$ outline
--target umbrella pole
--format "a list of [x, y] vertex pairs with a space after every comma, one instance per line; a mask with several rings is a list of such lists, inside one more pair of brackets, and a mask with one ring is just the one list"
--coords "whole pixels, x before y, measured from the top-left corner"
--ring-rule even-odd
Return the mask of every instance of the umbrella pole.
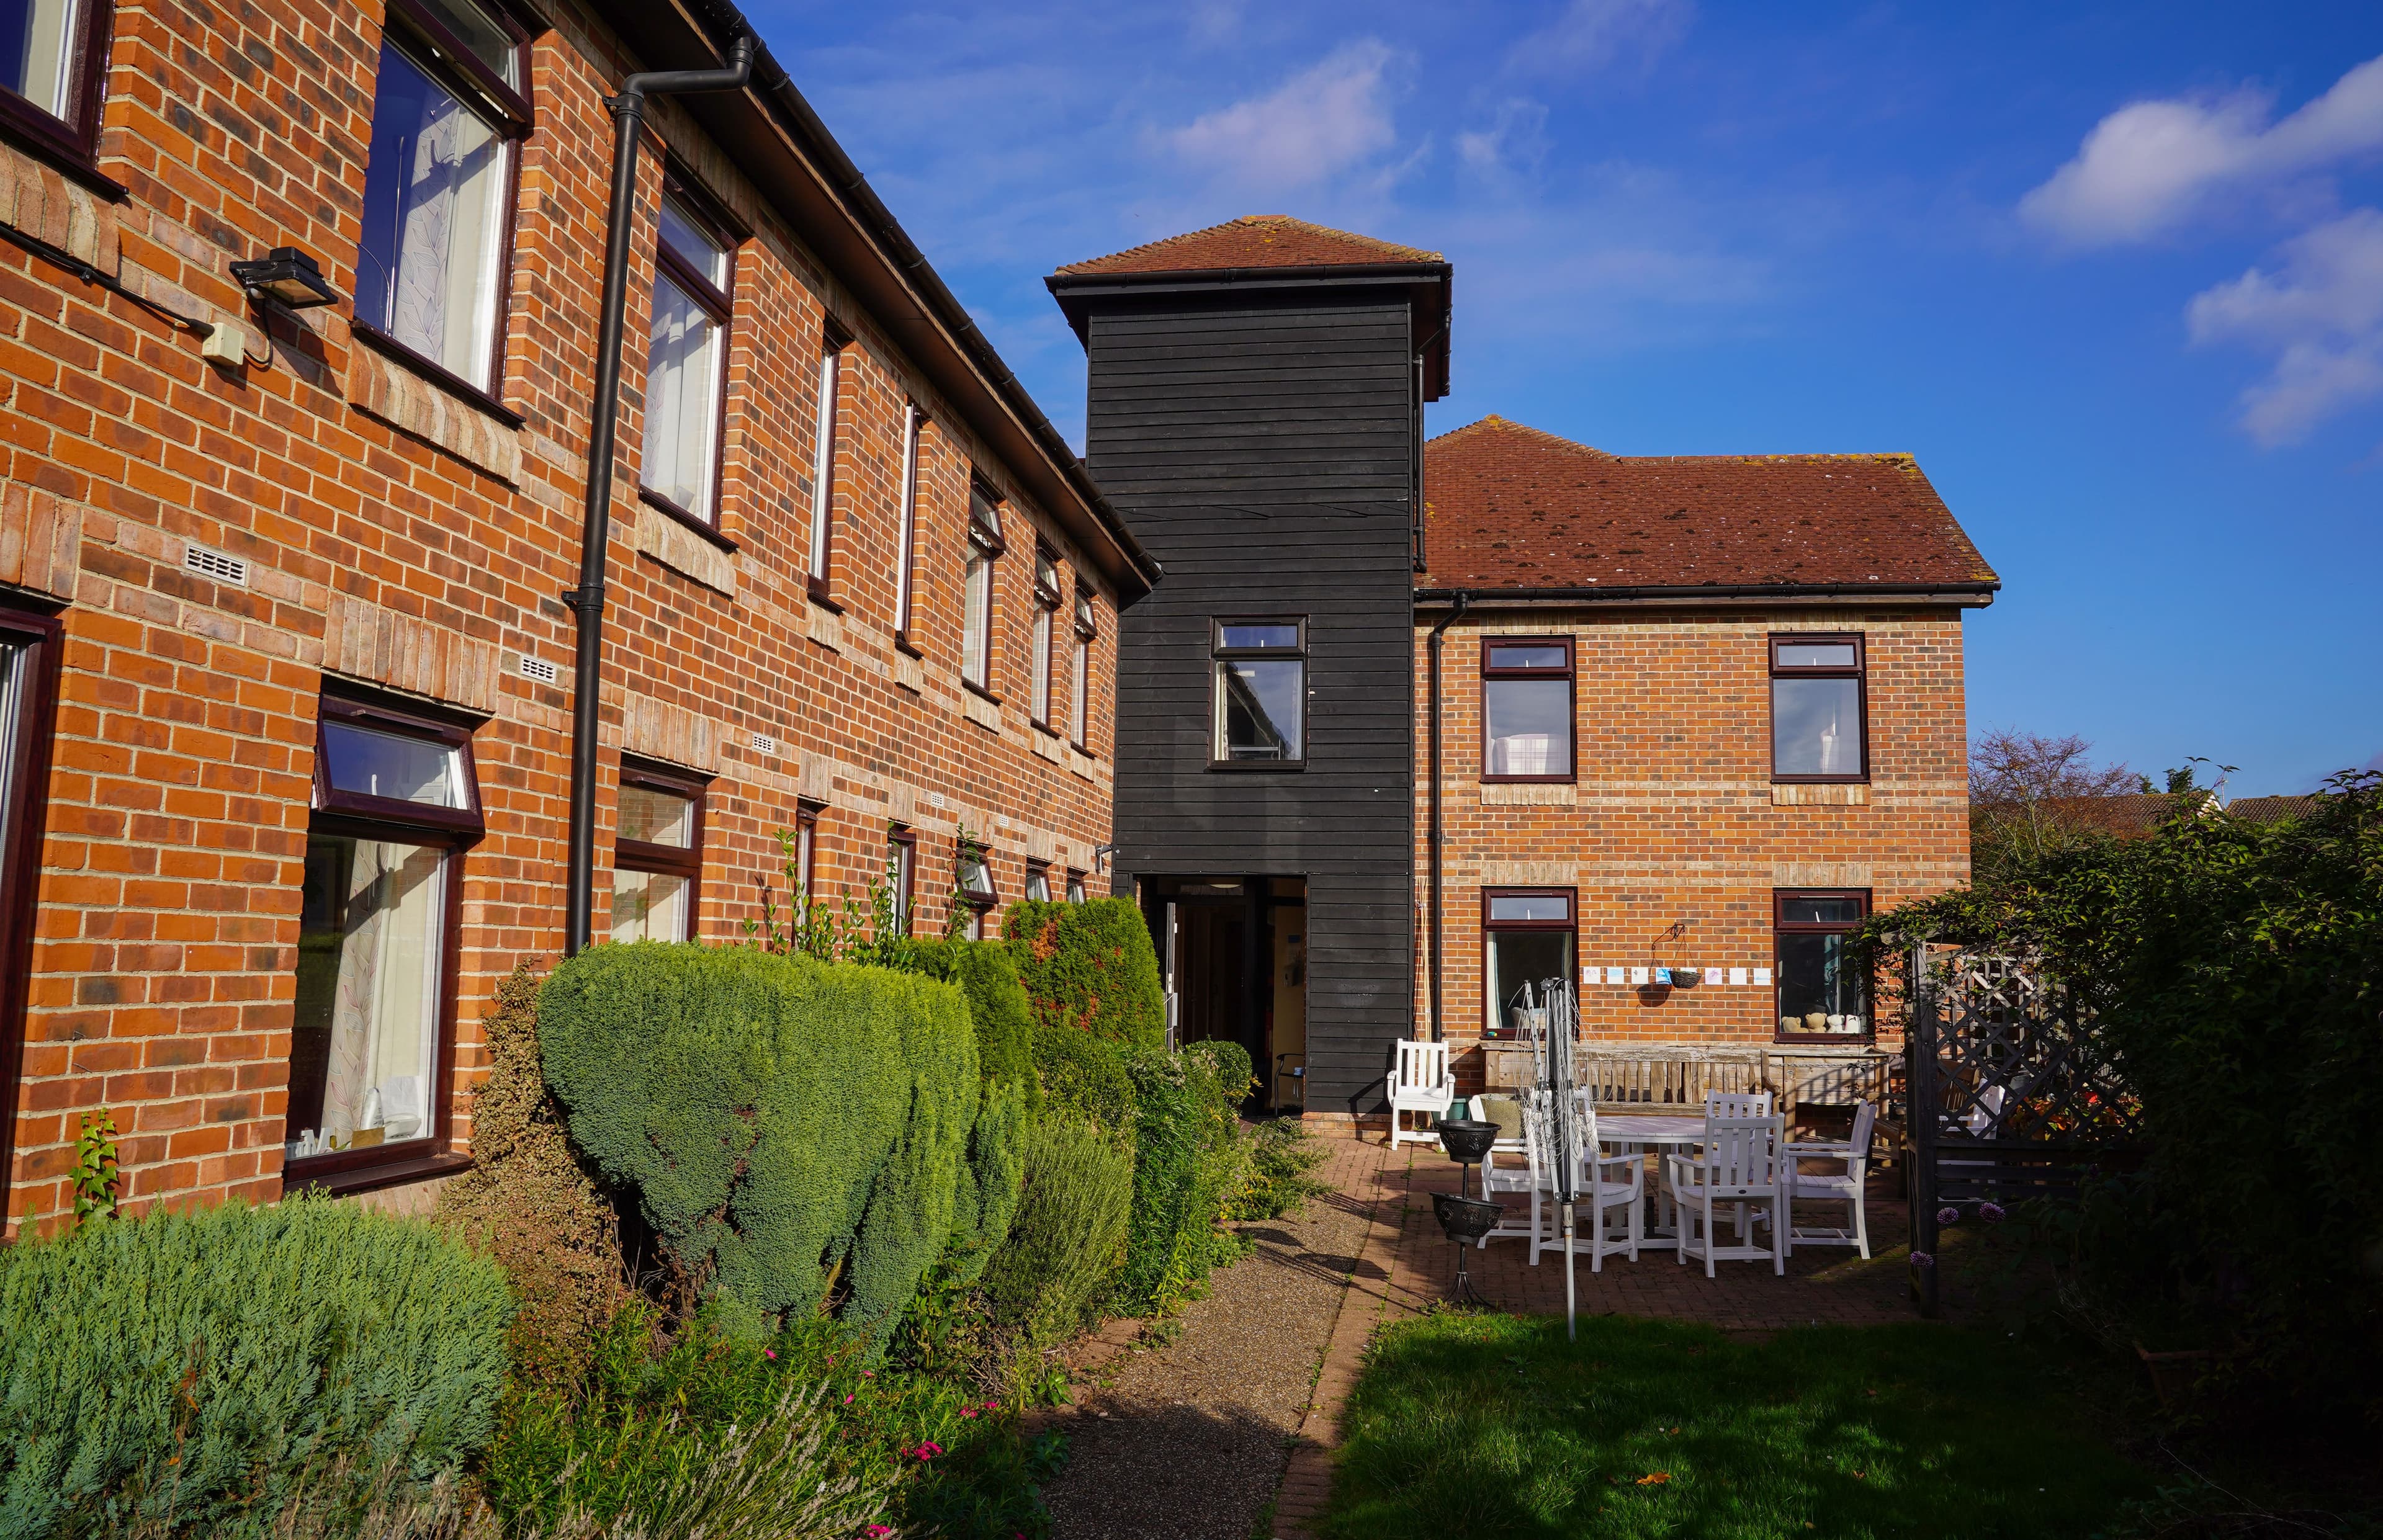
[[1575, 1300], [1575, 1280], [1574, 1271], [1574, 1247], [1575, 1233], [1574, 1211], [1569, 1203], [1564, 1207], [1563, 1225], [1564, 1268], [1566, 1277], [1567, 1340], [1576, 1340]]

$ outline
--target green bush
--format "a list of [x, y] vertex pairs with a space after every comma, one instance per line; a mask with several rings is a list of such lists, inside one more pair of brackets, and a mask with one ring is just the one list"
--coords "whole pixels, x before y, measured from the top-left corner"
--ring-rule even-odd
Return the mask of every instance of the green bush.
[[1128, 899], [1105, 899], [1078, 904], [1019, 902], [1009, 908], [1004, 932], [1033, 1010], [1037, 1041], [1059, 1031], [1072, 1031], [1134, 1047], [1156, 1048], [1166, 1041], [1163, 994], [1150, 932], [1138, 906]]
[[993, 1319], [999, 1326], [1023, 1330], [1031, 1345], [1046, 1346], [1064, 1340], [1080, 1328], [1119, 1263], [1134, 1195], [1133, 1160], [1100, 1129], [1068, 1116], [1045, 1117], [1030, 1139], [1022, 1196], [1008, 1238], [985, 1273], [983, 1287]]
[[997, 943], [928, 940], [918, 944], [912, 965], [916, 972], [958, 984], [966, 994], [979, 1051], [982, 1088], [979, 1109], [969, 1134], [969, 1157], [956, 1193], [954, 1231], [945, 1264], [947, 1282], [964, 1285], [975, 1281], [1006, 1235], [1017, 1203], [1023, 1169], [1026, 1135], [1040, 1106], [1040, 1092], [1032, 1053], [1032, 1022], [1027, 999], [1006, 948]]
[[956, 1189], [981, 1099], [976, 1042], [960, 990], [917, 975], [744, 949], [642, 942], [595, 948], [562, 964], [539, 993], [540, 1035], [546, 1077], [566, 1111], [571, 1136], [608, 1179], [635, 1192], [645, 1219], [688, 1273], [762, 1318], [809, 1311], [848, 1283], [844, 1315], [881, 1343], [952, 1233]]
[[1125, 1314], [1158, 1314], [1172, 1310], [1197, 1287], [1217, 1258], [1216, 1227], [1229, 1198], [1240, 1189], [1245, 1158], [1236, 1110], [1248, 1087], [1249, 1056], [1233, 1044], [1197, 1043], [1179, 1053], [1138, 1053], [1130, 1065], [1137, 1098], [1134, 1198], [1125, 1264], [1117, 1285], [1117, 1302]]
[[[957, 941], [922, 941], [917, 945], [914, 970], [932, 978], [958, 984], [967, 996], [979, 1051], [981, 1074], [988, 1082], [1031, 1083], [1034, 1078], [1033, 1047], [1034, 1025], [1031, 1006], [1008, 948], [999, 943]], [[1039, 1097], [1030, 1098], [1030, 1115], [1039, 1103]]]
[[393, 1472], [400, 1489], [424, 1489], [455, 1473], [489, 1441], [514, 1303], [497, 1263], [426, 1226], [321, 1200], [294, 1198], [268, 1210], [238, 1205], [95, 1224], [56, 1240], [24, 1240], [0, 1253], [0, 1538], [31, 1540], [86, 1533], [110, 1522], [160, 1534], [259, 1535], [305, 1482], [316, 1513], [362, 1510]]
[[1228, 1220], [1253, 1221], [1279, 1218], [1301, 1208], [1305, 1201], [1330, 1189], [1330, 1186], [1311, 1175], [1327, 1155], [1298, 1120], [1278, 1117], [1259, 1124], [1250, 1145], [1246, 1174], [1240, 1190], [1229, 1199], [1224, 1215]]

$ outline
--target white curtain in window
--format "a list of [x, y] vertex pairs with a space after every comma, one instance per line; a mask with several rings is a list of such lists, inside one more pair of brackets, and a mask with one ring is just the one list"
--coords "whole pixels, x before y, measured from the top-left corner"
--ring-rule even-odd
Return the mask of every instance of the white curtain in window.
[[827, 578], [839, 364], [839, 355], [833, 351], [822, 353], [819, 382], [819, 399], [816, 417], [813, 499], [808, 571], [813, 582], [823, 582]]
[[358, 840], [340, 921], [341, 938], [320, 1129], [344, 1147], [359, 1127], [383, 1127], [390, 1142], [429, 1133], [427, 1095], [437, 1042], [443, 936], [445, 857], [439, 849]]
[[385, 327], [395, 339], [485, 390], [490, 383], [510, 145], [492, 128], [396, 48], [383, 48], [380, 89], [376, 103], [374, 157], [389, 154], [399, 182], [387, 201], [366, 196], [367, 218], [389, 217], [390, 229], [365, 231], [364, 262], [385, 264], [387, 304]]
[[685, 510], [707, 520], [711, 517], [722, 353], [719, 327], [709, 314], [667, 277], [660, 277], [655, 287], [645, 407], [645, 432], [642, 465], [645, 485]]
[[964, 588], [962, 671], [965, 679], [984, 688], [988, 680], [989, 622], [992, 594], [993, 559], [985, 550], [971, 545]]
[[611, 940], [621, 942], [648, 940], [675, 942], [689, 940], [689, 881], [682, 876], [622, 869], [615, 872], [612, 905]]

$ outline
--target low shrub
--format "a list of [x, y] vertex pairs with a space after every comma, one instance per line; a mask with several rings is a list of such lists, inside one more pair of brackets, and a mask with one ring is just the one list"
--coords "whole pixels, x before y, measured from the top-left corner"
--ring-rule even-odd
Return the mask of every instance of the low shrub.
[[381, 1499], [415, 1495], [457, 1473], [491, 1438], [514, 1301], [495, 1262], [430, 1226], [317, 1199], [292, 1198], [271, 1209], [237, 1205], [97, 1224], [54, 1240], [26, 1240], [0, 1251], [0, 1535], [15, 1540], [88, 1533], [109, 1524], [154, 1535], [261, 1536], [303, 1487], [327, 1534]]
[[1227, 1201], [1224, 1217], [1233, 1221], [1255, 1221], [1280, 1218], [1300, 1209], [1306, 1201], [1331, 1189], [1329, 1184], [1313, 1177], [1313, 1172], [1327, 1156], [1299, 1121], [1278, 1117], [1259, 1124], [1249, 1144], [1249, 1155], [1241, 1186]]
[[960, 990], [917, 975], [744, 948], [645, 942], [594, 948], [561, 964], [538, 995], [544, 1075], [567, 1113], [570, 1136], [607, 1179], [635, 1192], [643, 1216], [683, 1267], [745, 1311], [744, 1330], [765, 1330], [768, 1318], [814, 1311], [834, 1289], [845, 1316], [881, 1343], [952, 1233], [957, 1185], [981, 1099], [976, 1042]]
[[542, 1077], [537, 1039], [537, 979], [525, 962], [499, 985], [483, 1028], [490, 1062], [488, 1077], [473, 1099], [471, 1167], [441, 1191], [434, 1219], [495, 1257], [522, 1301], [511, 1333], [513, 1374], [568, 1374], [627, 1296], [616, 1214], [568, 1142], [561, 1113]]
[[1133, 1161], [1104, 1131], [1076, 1119], [1056, 1115], [1040, 1123], [1030, 1140], [1022, 1196], [1007, 1241], [986, 1271], [982, 1287], [994, 1324], [1022, 1333], [1031, 1346], [1052, 1346], [1080, 1331], [1120, 1263], [1134, 1196]]
[[1227, 1199], [1239, 1189], [1245, 1155], [1236, 1111], [1249, 1083], [1249, 1056], [1235, 1044], [1197, 1042], [1179, 1053], [1140, 1053], [1130, 1064], [1137, 1097], [1134, 1197], [1125, 1264], [1117, 1283], [1116, 1302], [1125, 1314], [1162, 1314], [1173, 1309], [1204, 1281], [1221, 1253], [1215, 1236]]

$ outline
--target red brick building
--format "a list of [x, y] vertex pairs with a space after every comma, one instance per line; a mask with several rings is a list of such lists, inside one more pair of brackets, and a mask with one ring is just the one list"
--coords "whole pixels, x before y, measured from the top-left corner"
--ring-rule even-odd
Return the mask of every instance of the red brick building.
[[[418, 1195], [466, 1151], [481, 1009], [499, 978], [563, 944], [574, 614], [597, 374], [614, 94], [632, 70], [722, 68], [743, 25], [732, 11], [586, 0], [366, 0], [364, 6], [118, 6], [32, 7], [33, 43], [0, 90], [0, 708], [6, 749], [0, 906], [0, 1128], [9, 1152], [8, 1230], [62, 1214], [81, 1115], [113, 1113], [130, 1202], [274, 1196], [292, 1182]], [[1156, 574], [1078, 463], [764, 50], [744, 88], [649, 102], [634, 190], [604, 613], [592, 900], [595, 935], [734, 938], [783, 885], [779, 832], [793, 833], [815, 891], [837, 898], [894, 865], [911, 886], [917, 926], [936, 930], [964, 879], [991, 904], [1092, 882], [1109, 831], [1115, 620]]]
[[[1512, 1032], [1523, 987], [1550, 977], [1577, 977], [1583, 1038], [1592, 1043], [1859, 1045], [1876, 1035], [1860, 981], [1837, 966], [1839, 936], [1867, 913], [1965, 882], [1969, 860], [1961, 615], [1989, 602], [1999, 583], [1914, 462], [1905, 455], [1618, 457], [1493, 416], [1430, 440], [1424, 451], [1423, 572], [1416, 576], [1417, 741], [1432, 734], [1431, 652], [1438, 648], [1438, 773], [1417, 779], [1417, 891], [1439, 908], [1417, 968], [1418, 1014], [1458, 1045]], [[1686, 967], [1701, 974], [1694, 985], [1665, 981]]]

